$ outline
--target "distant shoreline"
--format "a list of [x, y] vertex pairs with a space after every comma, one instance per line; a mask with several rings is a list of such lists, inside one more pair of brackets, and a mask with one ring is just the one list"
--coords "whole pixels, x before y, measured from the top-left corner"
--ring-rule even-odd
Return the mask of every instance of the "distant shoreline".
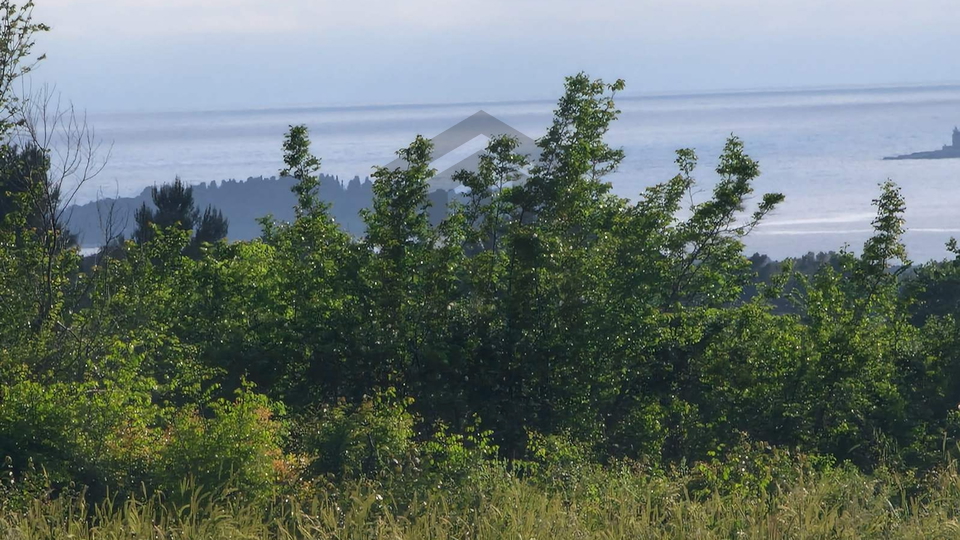
[[[192, 185], [195, 205], [202, 209], [209, 205], [220, 209], [229, 222], [229, 240], [250, 240], [260, 236], [261, 229], [257, 219], [270, 215], [281, 221], [293, 221], [294, 215], [293, 208], [297, 201], [291, 190], [296, 180], [288, 177], [260, 177], [240, 181], [228, 180]], [[106, 244], [109, 239], [121, 235], [129, 239], [135, 228], [134, 213], [144, 202], [151, 207], [150, 188], [146, 188], [138, 196], [106, 198], [68, 207], [66, 211], [68, 228], [77, 235], [81, 250], [94, 250]], [[372, 206], [372, 183], [369, 178], [362, 180], [356, 177], [344, 184], [336, 176], [320, 175], [320, 198], [330, 205], [331, 214], [345, 231], [356, 236], [362, 235], [366, 228], [359, 212]], [[435, 224], [444, 217], [451, 194], [448, 190], [437, 189], [430, 194], [431, 203], [430, 216]]]

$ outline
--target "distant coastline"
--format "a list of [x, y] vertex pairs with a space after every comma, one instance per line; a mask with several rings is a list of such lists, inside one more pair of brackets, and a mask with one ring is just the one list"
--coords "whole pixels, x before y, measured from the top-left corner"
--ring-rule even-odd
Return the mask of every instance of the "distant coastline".
[[[193, 193], [198, 209], [211, 205], [221, 210], [229, 222], [229, 240], [250, 240], [260, 236], [261, 230], [257, 219], [270, 215], [281, 221], [292, 221], [294, 217], [293, 207], [297, 200], [290, 190], [296, 181], [288, 177], [251, 177], [246, 180], [225, 180], [218, 182], [201, 183], [193, 186]], [[70, 206], [67, 210], [68, 228], [77, 235], [81, 248], [88, 249], [102, 247], [109, 237], [123, 236], [129, 239], [135, 228], [134, 213], [143, 203], [151, 204], [149, 187], [134, 197], [106, 198], [84, 204]], [[331, 214], [344, 230], [353, 235], [362, 235], [366, 227], [359, 213], [372, 205], [372, 183], [369, 178], [362, 180], [357, 176], [345, 183], [335, 176], [321, 174], [320, 197], [330, 205]], [[430, 212], [431, 221], [438, 222], [445, 214], [451, 191], [437, 190], [429, 194], [432, 205]]]

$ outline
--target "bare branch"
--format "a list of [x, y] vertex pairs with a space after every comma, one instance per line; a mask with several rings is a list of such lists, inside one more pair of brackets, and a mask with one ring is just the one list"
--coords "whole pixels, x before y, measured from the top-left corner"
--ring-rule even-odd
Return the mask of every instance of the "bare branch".
[[49, 161], [42, 205], [42, 214], [45, 224], [56, 230], [63, 230], [68, 218], [67, 212], [82, 187], [101, 173], [108, 163], [112, 146], [105, 147], [87, 120], [86, 113], [78, 112], [72, 103], [64, 102], [60, 93], [53, 87], [45, 85], [35, 92], [30, 92], [29, 86], [24, 85], [24, 95], [31, 96], [24, 100], [18, 112], [17, 128], [11, 133], [11, 143], [24, 148], [34, 147], [42, 151]]

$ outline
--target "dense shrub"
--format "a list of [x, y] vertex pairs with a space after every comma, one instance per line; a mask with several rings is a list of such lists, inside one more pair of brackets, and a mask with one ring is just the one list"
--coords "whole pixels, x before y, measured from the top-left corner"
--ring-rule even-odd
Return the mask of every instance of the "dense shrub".
[[59, 384], [45, 385], [29, 382], [22, 382], [2, 388], [0, 395], [0, 452], [11, 460], [12, 474], [17, 477], [29, 472], [30, 466], [41, 469], [53, 485], [60, 486], [72, 482], [93, 487], [101, 493], [109, 487], [120, 489], [134, 488], [147, 479], [155, 466], [155, 452], [161, 441], [157, 423], [161, 411], [150, 404], [149, 394], [110, 384], [100, 385], [91, 383], [77, 385]]
[[228, 486], [238, 490], [246, 496], [256, 498], [269, 495], [282, 477], [284, 467], [281, 443], [284, 432], [281, 423], [274, 419], [277, 407], [264, 396], [247, 389], [238, 391], [235, 400], [216, 400], [202, 410], [188, 409], [176, 413], [171, 423], [163, 432], [163, 441], [158, 453], [158, 467], [154, 470], [151, 484], [172, 493], [185, 478], [206, 489], [215, 491]]
[[365, 399], [357, 405], [342, 403], [332, 406], [324, 406], [298, 419], [297, 437], [299, 449], [311, 457], [310, 469], [312, 473], [339, 479], [355, 479], [365, 476], [375, 476], [391, 470], [398, 470], [412, 464], [415, 447], [415, 418], [408, 410], [411, 400], [397, 398], [395, 392], [390, 391]]

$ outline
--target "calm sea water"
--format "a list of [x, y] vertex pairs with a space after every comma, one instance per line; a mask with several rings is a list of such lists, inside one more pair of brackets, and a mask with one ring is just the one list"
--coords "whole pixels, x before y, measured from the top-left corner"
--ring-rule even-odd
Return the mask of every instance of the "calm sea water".
[[[849, 246], [857, 250], [867, 236], [879, 183], [889, 178], [899, 183], [907, 200], [907, 243], [914, 261], [945, 257], [944, 241], [960, 232], [960, 159], [928, 161], [881, 161], [882, 156], [937, 149], [949, 141], [954, 124], [960, 124], [960, 86], [745, 93], [619, 98], [622, 116], [610, 134], [610, 143], [624, 148], [627, 158], [612, 180], [616, 193], [631, 198], [648, 186], [674, 176], [674, 150], [684, 147], [694, 147], [702, 159], [698, 177], [704, 198], [716, 179], [713, 169], [726, 138], [733, 133], [745, 140], [749, 154], [760, 161], [762, 173], [756, 191], [778, 191], [786, 194], [786, 203], [750, 238], [747, 249], [780, 257]], [[529, 136], [540, 137], [550, 121], [553, 102], [520, 102], [514, 103], [288, 109], [244, 111], [90, 115], [99, 136], [114, 145], [107, 170], [78, 194], [80, 203], [102, 195], [132, 195], [153, 184], [171, 180], [177, 175], [192, 183], [275, 174], [280, 167], [280, 143], [288, 125], [303, 122], [311, 128], [315, 153], [323, 157], [323, 171], [345, 179], [368, 176], [373, 165], [385, 164], [418, 133], [432, 137], [482, 108]], [[479, 138], [437, 164], [442, 169], [484, 146]]]

